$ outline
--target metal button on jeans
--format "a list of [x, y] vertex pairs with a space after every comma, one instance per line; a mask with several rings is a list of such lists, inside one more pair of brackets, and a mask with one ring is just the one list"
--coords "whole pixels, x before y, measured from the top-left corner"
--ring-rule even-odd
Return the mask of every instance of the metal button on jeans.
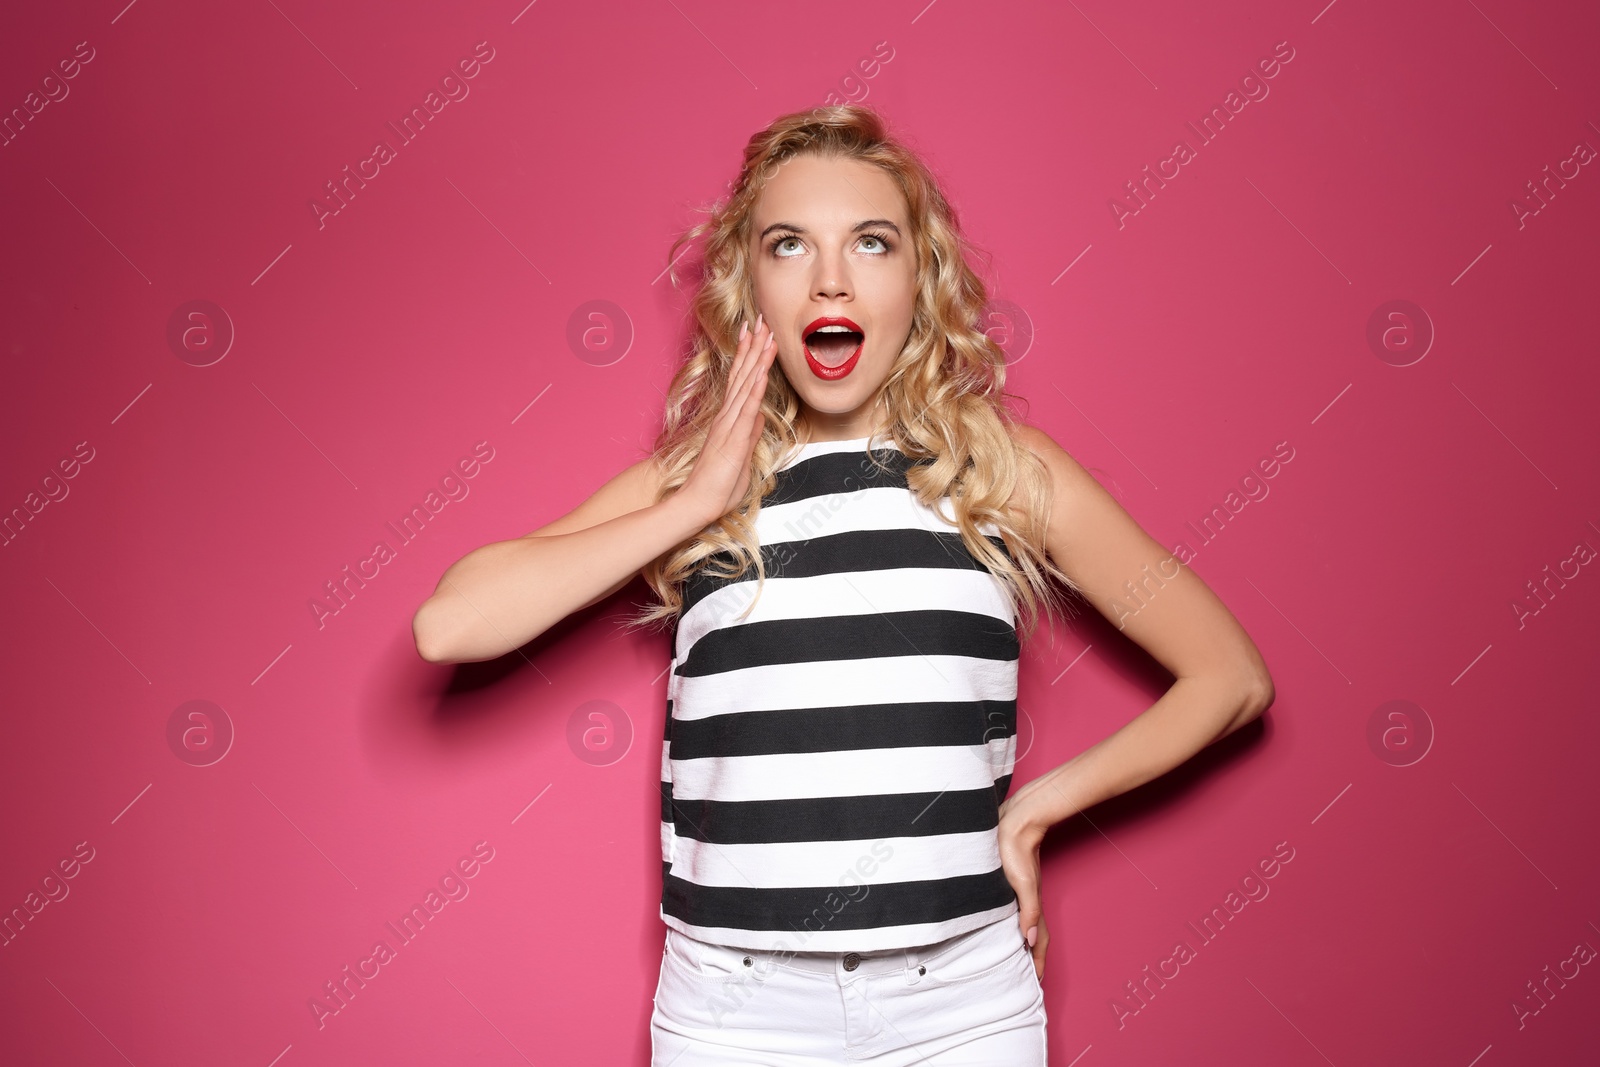
[[861, 958], [859, 954], [852, 952], [846, 954], [843, 958], [842, 963], [845, 970], [850, 971], [854, 971], [859, 965]]

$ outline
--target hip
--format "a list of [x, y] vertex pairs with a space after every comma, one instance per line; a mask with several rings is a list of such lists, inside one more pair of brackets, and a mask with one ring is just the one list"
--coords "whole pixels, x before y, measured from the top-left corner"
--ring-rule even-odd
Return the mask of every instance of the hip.
[[1047, 1015], [1032, 958], [1012, 914], [1000, 920], [934, 944], [869, 952], [782, 952], [744, 949], [700, 941], [668, 926], [651, 1028], [657, 1063], [688, 1067], [701, 1064], [867, 1063], [887, 1067], [925, 1063], [935, 1067], [1000, 1062], [1027, 1067], [1045, 1064]]

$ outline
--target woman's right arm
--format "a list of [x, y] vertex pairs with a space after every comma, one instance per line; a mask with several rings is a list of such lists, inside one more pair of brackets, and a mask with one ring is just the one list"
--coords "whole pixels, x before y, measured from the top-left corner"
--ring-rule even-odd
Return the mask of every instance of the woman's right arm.
[[591, 606], [622, 588], [648, 563], [699, 533], [742, 499], [748, 487], [750, 459], [763, 422], [760, 404], [776, 349], [770, 329], [759, 321], [754, 331], [743, 331], [729, 374], [730, 386], [685, 484], [657, 502], [660, 475], [654, 456], [634, 464], [611, 479], [572, 512], [522, 537], [482, 546], [451, 565], [413, 619], [413, 633], [419, 656], [433, 663], [475, 662], [496, 658], [530, 641], [573, 612]]
[[657, 480], [653, 456], [620, 472], [572, 512], [520, 538], [492, 543], [475, 550], [446, 569], [435, 593], [418, 609], [412, 626], [419, 656], [434, 664], [491, 660], [523, 645], [572, 613], [598, 602], [625, 586], [645, 565], [714, 522], [694, 500], [676, 493], [654, 504]]

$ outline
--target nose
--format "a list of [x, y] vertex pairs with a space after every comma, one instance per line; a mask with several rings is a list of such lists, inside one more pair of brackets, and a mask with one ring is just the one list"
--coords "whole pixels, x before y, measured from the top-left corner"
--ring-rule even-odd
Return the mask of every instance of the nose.
[[847, 258], [843, 250], [825, 250], [816, 257], [815, 264], [814, 292], [816, 297], [826, 300], [849, 298], [852, 292]]

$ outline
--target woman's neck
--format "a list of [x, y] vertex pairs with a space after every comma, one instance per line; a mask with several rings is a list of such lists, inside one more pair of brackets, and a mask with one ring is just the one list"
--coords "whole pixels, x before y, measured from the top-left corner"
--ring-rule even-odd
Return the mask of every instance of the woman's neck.
[[832, 441], [850, 441], [863, 439], [885, 432], [886, 428], [879, 420], [880, 411], [864, 417], [818, 415], [814, 413], [803, 413], [796, 423], [796, 437], [800, 444], [808, 444]]

